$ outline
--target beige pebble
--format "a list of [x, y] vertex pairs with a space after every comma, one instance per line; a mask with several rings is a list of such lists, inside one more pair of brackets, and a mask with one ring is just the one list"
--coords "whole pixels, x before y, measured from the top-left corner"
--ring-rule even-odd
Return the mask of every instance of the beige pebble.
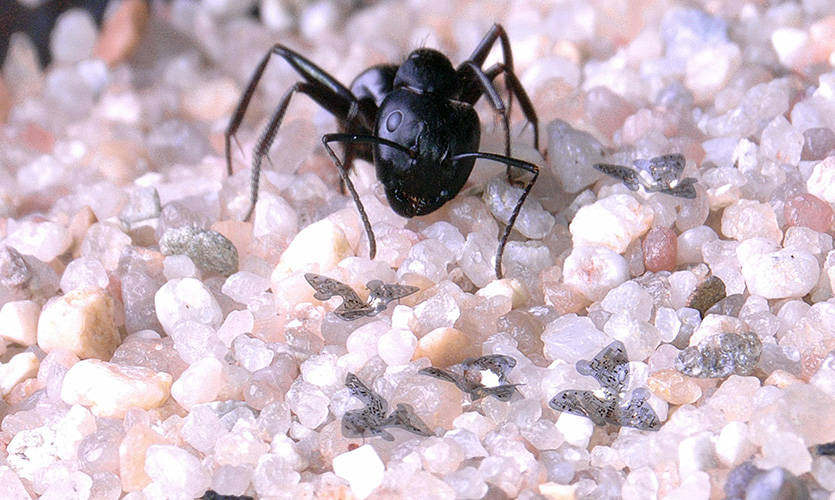
[[564, 485], [551, 482], [540, 484], [538, 488], [541, 495], [542, 495], [550, 500], [574, 500], [576, 497], [576, 493], [577, 485]]
[[89, 206], [85, 206], [73, 215], [68, 227], [68, 232], [72, 240], [70, 250], [74, 259], [81, 257], [81, 246], [88, 230], [91, 226], [97, 222], [95, 214]]
[[87, 155], [86, 159], [90, 166], [95, 168], [108, 180], [117, 185], [125, 184], [148, 170], [150, 162], [147, 150], [136, 142], [129, 140], [111, 140], [102, 143], [96, 147]]
[[273, 273], [271, 281], [276, 282], [288, 276], [294, 271], [305, 270], [321, 273], [328, 271], [344, 259], [353, 255], [353, 251], [342, 229], [333, 222], [327, 219], [323, 219], [308, 226], [299, 232], [281, 256], [280, 261]]
[[772, 385], [782, 389], [790, 385], [798, 383], [803, 383], [803, 381], [785, 370], [778, 369], [774, 371], [764, 380], [763, 385]]
[[59, 298], [51, 300], [43, 307], [38, 324], [37, 337], [38, 346], [47, 352], [59, 347], [69, 350], [82, 359], [93, 358], [109, 360], [121, 341], [117, 327], [115, 303], [106, 290], [96, 287], [87, 287], [72, 291]]
[[141, 423], [132, 426], [126, 434], [119, 447], [120, 467], [120, 476], [123, 491], [127, 492], [140, 491], [151, 483], [151, 478], [145, 471], [145, 458], [147, 449], [152, 445], [158, 445], [169, 444], [162, 436], [149, 427]]
[[512, 308], [523, 307], [530, 297], [530, 293], [524, 283], [515, 278], [505, 278], [500, 280], [495, 280], [491, 282], [483, 288], [479, 289], [476, 293], [477, 296], [487, 298], [502, 296], [511, 300]]
[[435, 367], [444, 368], [461, 362], [468, 358], [478, 356], [480, 352], [470, 337], [463, 332], [454, 328], [442, 327], [431, 331], [419, 339], [413, 359], [428, 357]]
[[647, 387], [655, 394], [668, 403], [676, 405], [691, 404], [698, 400], [702, 394], [701, 388], [688, 377], [680, 373], [674, 369], [670, 368], [654, 372], [650, 374], [647, 380]]
[[186, 89], [181, 96], [181, 103], [186, 116], [193, 120], [215, 120], [227, 116], [232, 112], [240, 97], [241, 92], [230, 78], [220, 78], [214, 80], [202, 82], [194, 87]]
[[83, 439], [97, 430], [96, 420], [89, 410], [80, 405], [73, 405], [67, 413], [57, 424], [56, 428], [57, 432], [55, 440], [56, 452], [57, 456], [64, 460], [73, 460], [77, 458], [77, 452], [80, 444]]
[[123, 418], [129, 409], [134, 408], [151, 409], [160, 407], [169, 397], [172, 378], [169, 373], [157, 373], [148, 368], [136, 366], [120, 365], [95, 359], [87, 359], [74, 364], [65, 375], [61, 395], [62, 400], [68, 404], [79, 404], [90, 407], [93, 414], [99, 417]]
[[223, 364], [215, 358], [207, 357], [190, 365], [171, 386], [171, 396], [184, 408], [190, 411], [193, 406], [197, 404], [212, 402], [216, 399], [223, 382]]
[[36, 355], [31, 352], [23, 352], [12, 357], [10, 361], [4, 364], [0, 364], [0, 392], [4, 397], [8, 395], [16, 385], [25, 380], [36, 377], [40, 363]]
[[124, 0], [110, 17], [105, 20], [94, 50], [94, 56], [102, 60], [109, 66], [114, 66], [125, 60], [139, 44], [149, 17], [149, 7], [147, 2], [143, 0]]
[[[37, 329], [38, 319], [40, 312], [40, 307], [36, 302], [28, 300], [21, 301], [13, 301], [5, 303], [0, 310], [0, 335], [7, 341], [28, 347], [36, 344], [37, 340]], [[0, 350], [5, 351], [4, 346]]]

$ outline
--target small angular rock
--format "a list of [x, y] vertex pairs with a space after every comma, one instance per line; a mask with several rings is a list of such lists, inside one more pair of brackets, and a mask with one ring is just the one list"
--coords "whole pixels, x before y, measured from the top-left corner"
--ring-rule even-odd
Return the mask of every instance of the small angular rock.
[[206, 271], [228, 276], [237, 271], [238, 267], [238, 253], [233, 243], [224, 236], [216, 231], [203, 229], [192, 225], [176, 228], [168, 228], [160, 240], [160, 250], [163, 255], [174, 255], [183, 254], [188, 256], [197, 266]]

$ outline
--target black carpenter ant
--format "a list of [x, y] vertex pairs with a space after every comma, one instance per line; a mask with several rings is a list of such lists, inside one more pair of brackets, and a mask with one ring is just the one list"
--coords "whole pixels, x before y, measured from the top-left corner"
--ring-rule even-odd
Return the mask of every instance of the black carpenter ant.
[[[225, 132], [227, 171], [232, 174], [231, 141], [239, 127], [259, 81], [272, 55], [282, 57], [303, 79], [285, 93], [254, 148], [250, 206], [245, 218], [250, 219], [257, 197], [261, 163], [275, 138], [292, 96], [296, 93], [304, 93], [337, 118], [340, 132], [323, 135], [322, 141], [357, 207], [369, 240], [370, 259], [376, 255], [376, 244], [370, 223], [348, 174], [355, 157], [373, 162], [391, 208], [400, 216], [411, 217], [432, 213], [457, 195], [467, 181], [477, 158], [506, 163], [510, 180], [510, 167], [516, 167], [532, 173], [509, 219], [497, 249], [496, 276], [501, 279], [501, 258], [511, 230], [525, 200], [538, 177], [539, 167], [529, 162], [511, 157], [508, 110], [493, 83], [496, 76], [503, 75], [511, 98], [516, 97], [527, 120], [532, 125], [534, 136], [533, 146], [538, 149], [538, 119], [529, 98], [514, 73], [509, 39], [504, 29], [496, 23], [483, 39], [470, 57], [455, 70], [447, 57], [435, 50], [423, 48], [413, 51], [401, 65], [375, 65], [363, 72], [352, 82], [350, 90], [323, 70], [296, 52], [280, 44], [275, 44], [259, 63], [246, 88]], [[472, 106], [484, 94], [504, 124], [505, 156], [478, 151], [481, 129], [479, 118]], [[485, 70], [481, 67], [497, 40], [501, 43], [503, 61]], [[345, 143], [345, 159], [340, 161], [330, 146], [332, 142]]]

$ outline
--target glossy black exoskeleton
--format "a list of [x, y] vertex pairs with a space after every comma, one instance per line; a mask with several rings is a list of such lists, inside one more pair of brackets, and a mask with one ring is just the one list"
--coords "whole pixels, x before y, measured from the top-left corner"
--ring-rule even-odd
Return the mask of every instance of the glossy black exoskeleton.
[[[502, 74], [511, 99], [516, 97], [527, 120], [532, 125], [534, 137], [533, 146], [538, 149], [538, 120], [530, 100], [513, 71], [512, 55], [507, 34], [500, 25], [494, 25], [469, 58], [456, 69], [445, 55], [435, 50], [424, 48], [413, 51], [401, 65], [377, 65], [366, 70], [356, 78], [349, 89], [303, 56], [280, 44], [273, 46], [256, 68], [224, 134], [228, 172], [232, 173], [231, 141], [239, 127], [257, 85], [272, 55], [282, 57], [303, 79], [285, 93], [254, 148], [250, 206], [245, 218], [250, 219], [257, 197], [261, 163], [275, 138], [291, 99], [295, 93], [304, 93], [337, 118], [340, 133], [325, 134], [322, 139], [323, 145], [338, 169], [340, 177], [355, 202], [368, 237], [371, 259], [376, 255], [376, 244], [370, 223], [348, 174], [356, 157], [373, 163], [392, 210], [401, 216], [412, 217], [432, 213], [458, 194], [466, 182], [478, 158], [504, 163], [508, 169], [515, 167], [531, 173], [501, 237], [496, 256], [496, 275], [500, 278], [503, 251], [521, 207], [538, 177], [539, 167], [529, 162], [511, 157], [508, 110], [492, 80]], [[485, 95], [495, 112], [501, 117], [505, 139], [505, 155], [478, 152], [481, 129], [479, 118], [472, 105]], [[482, 66], [497, 40], [501, 45], [503, 61], [484, 70]], [[334, 142], [345, 143], [344, 159], [339, 159], [330, 145]]]

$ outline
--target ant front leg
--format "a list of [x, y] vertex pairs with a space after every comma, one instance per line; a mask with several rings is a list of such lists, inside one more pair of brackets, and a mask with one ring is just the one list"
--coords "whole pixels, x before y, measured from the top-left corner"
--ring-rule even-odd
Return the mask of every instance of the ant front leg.
[[506, 164], [508, 168], [515, 167], [524, 170], [533, 174], [531, 178], [524, 188], [510, 217], [500, 240], [496, 255], [495, 268], [496, 275], [498, 279], [502, 279], [503, 275], [501, 265], [504, 249], [508, 240], [513, 227], [524, 203], [535, 183], [538, 177], [540, 168], [535, 164], [522, 160], [505, 156], [480, 152], [458, 154], [451, 158], [454, 161], [465, 158], [481, 158]]
[[257, 194], [260, 175], [260, 166], [263, 158], [267, 153], [275, 138], [292, 97], [296, 93], [304, 93], [342, 122], [352, 124], [356, 122], [365, 123], [373, 122], [372, 118], [360, 116], [361, 112], [359, 105], [353, 94], [333, 77], [299, 54], [281, 45], [277, 44], [264, 56], [254, 72], [231, 118], [224, 135], [227, 170], [228, 174], [232, 175], [231, 141], [235, 136], [260, 80], [272, 55], [276, 55], [284, 59], [305, 81], [296, 83], [282, 98], [271, 118], [256, 144], [253, 156], [253, 166], [251, 192], [251, 203], [244, 220], [249, 220], [257, 200]]
[[370, 135], [364, 135], [340, 133], [333, 133], [322, 136], [322, 142], [326, 150], [337, 168], [341, 179], [349, 191], [358, 211], [369, 241], [369, 258], [373, 260], [376, 255], [376, 243], [371, 224], [353, 184], [349, 178], [348, 171], [331, 147], [329, 143], [334, 142], [341, 142], [349, 145], [360, 143], [385, 145], [402, 151], [411, 157], [413, 157], [415, 153], [411, 150], [399, 144], [385, 139]]

